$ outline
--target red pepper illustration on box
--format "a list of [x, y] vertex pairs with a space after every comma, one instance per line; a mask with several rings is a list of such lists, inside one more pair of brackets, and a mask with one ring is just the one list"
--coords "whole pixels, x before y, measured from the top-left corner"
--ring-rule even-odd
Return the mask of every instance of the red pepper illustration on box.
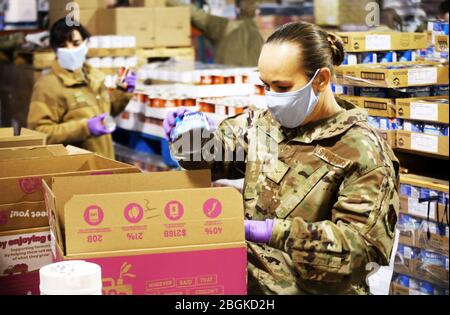
[[126, 262], [124, 262], [120, 269], [119, 277], [117, 281], [112, 278], [103, 278], [103, 295], [133, 295], [133, 287], [131, 284], [125, 285], [124, 282], [124, 277], [136, 278], [136, 275], [129, 272], [132, 266]]

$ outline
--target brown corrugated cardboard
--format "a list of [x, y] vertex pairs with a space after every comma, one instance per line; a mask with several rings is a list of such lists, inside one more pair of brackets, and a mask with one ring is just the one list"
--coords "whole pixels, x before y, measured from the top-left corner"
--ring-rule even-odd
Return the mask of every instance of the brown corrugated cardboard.
[[62, 145], [51, 145], [49, 146], [30, 146], [24, 147], [4, 148], [0, 149], [0, 161], [8, 160], [19, 159], [34, 157], [39, 157], [62, 156], [69, 154], [66, 148]]
[[363, 97], [355, 96], [339, 95], [338, 97], [342, 99], [352, 103], [357, 106], [368, 110], [368, 114], [371, 116], [394, 118], [396, 117], [396, 108], [394, 99], [377, 98]]
[[409, 132], [410, 131], [397, 130], [397, 147], [405, 150], [422, 152], [441, 156], [448, 157], [449, 155], [449, 136], [444, 136], [426, 135], [428, 134]]
[[180, 7], [155, 8], [154, 13], [155, 47], [168, 47], [187, 46], [191, 45], [190, 32], [190, 14], [189, 7], [182, 6]]
[[136, 37], [138, 47], [154, 47], [155, 43], [154, 9], [155, 8], [119, 8], [115, 9], [98, 9], [97, 28], [99, 35], [131, 35]]
[[88, 175], [123, 173], [135, 173], [140, 172], [136, 167], [104, 158], [93, 154], [79, 154], [64, 156], [31, 158], [14, 160], [0, 161], [0, 200], [0, 204], [10, 204], [27, 201], [42, 201], [44, 197], [41, 189], [42, 185], [41, 180], [63, 175], [67, 176]]
[[411, 215], [419, 218], [426, 219], [436, 222], [442, 222], [445, 217], [445, 205], [432, 203], [430, 208], [430, 212], [428, 215], [428, 202], [423, 203], [419, 203], [419, 200], [416, 198], [411, 198], [404, 196], [400, 196], [400, 213]]
[[79, 12], [79, 16], [74, 14], [73, 12], [62, 9], [57, 9], [53, 10], [50, 10], [49, 15], [49, 21], [51, 25], [60, 19], [69, 16], [70, 20], [74, 20], [79, 18], [79, 22], [88, 30], [91, 35], [97, 35], [98, 31], [97, 30], [97, 23], [98, 19], [97, 14], [98, 9], [81, 9]]
[[49, 227], [49, 222], [45, 202], [41, 201], [42, 202], [25, 202], [13, 204], [5, 205], [0, 205], [0, 232], [35, 228], [44, 227]]
[[6, 232], [0, 232], [0, 295], [40, 295], [39, 284], [39, 269], [44, 266], [52, 263], [52, 256], [50, 243], [51, 239], [49, 228], [44, 228], [21, 230]]
[[190, 36], [190, 14], [189, 7], [150, 7], [130, 8], [102, 9], [98, 10], [97, 27], [98, 34], [103, 35], [131, 35], [136, 36], [137, 42], [137, 47], [143, 48], [179, 46], [187, 46], [191, 45]]
[[316, 9], [314, 13], [316, 24], [326, 26], [340, 26], [348, 24], [366, 25], [369, 11], [366, 11], [366, 6], [373, 1], [367, 0], [314, 0], [314, 6]]
[[37, 146], [46, 144], [46, 135], [42, 133], [27, 129], [23, 128], [21, 130], [21, 134], [18, 136], [14, 136], [14, 128], [0, 128], [0, 148], [18, 147], [29, 146]]
[[443, 192], [449, 193], [449, 185], [448, 181], [443, 180], [419, 175], [415, 174], [400, 174], [400, 183], [420, 187]]
[[448, 124], [449, 122], [449, 104], [447, 103], [436, 102], [437, 100], [441, 100], [445, 97], [439, 96], [435, 97], [425, 98], [418, 98], [398, 99], [396, 100], [397, 114], [397, 118], [425, 121], [445, 123]]
[[432, 62], [409, 62], [405, 63], [373, 64], [369, 64], [346, 66], [341, 66], [336, 68], [336, 75], [338, 83], [344, 85], [370, 87], [399, 88], [415, 86], [438, 85], [446, 85], [449, 83], [448, 76], [448, 65]]
[[91, 9], [104, 8], [105, 6], [105, 1], [103, 0], [51, 0], [49, 6], [51, 11], [52, 10], [64, 10], [66, 9], [68, 4], [71, 3], [72, 7], [74, 5], [78, 5], [78, 7], [82, 10], [87, 9]]
[[[82, 177], [62, 177], [43, 182], [53, 239], [55, 261], [83, 259], [99, 264], [102, 270], [104, 294], [200, 294], [246, 294], [246, 252], [242, 195], [232, 188], [211, 188], [211, 171], [193, 171], [189, 172], [176, 172], [99, 176], [94, 178]], [[124, 271], [134, 274], [132, 278], [123, 277]], [[149, 265], [158, 265], [158, 268], [148, 268]]]
[[404, 257], [402, 263], [398, 262], [394, 267], [394, 271], [398, 273], [404, 274], [419, 280], [428, 282], [443, 288], [448, 288], [449, 284], [449, 271], [439, 266], [433, 265], [427, 265], [418, 259], [411, 259]]
[[427, 34], [423, 33], [414, 33], [392, 32], [341, 32], [337, 34], [343, 39], [345, 51], [353, 53], [356, 52], [363, 52], [407, 50], [424, 49], [428, 48]]
[[136, 7], [165, 7], [166, 3], [166, 1], [164, 0], [132, 0], [132, 5]]

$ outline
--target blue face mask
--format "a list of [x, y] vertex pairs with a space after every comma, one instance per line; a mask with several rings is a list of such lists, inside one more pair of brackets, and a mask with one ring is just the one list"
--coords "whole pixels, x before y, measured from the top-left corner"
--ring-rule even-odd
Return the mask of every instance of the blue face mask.
[[316, 72], [313, 78], [302, 88], [296, 91], [284, 93], [266, 92], [266, 98], [268, 107], [273, 116], [283, 127], [290, 128], [294, 128], [299, 127], [314, 110], [319, 100], [319, 94], [316, 95], [312, 87], [312, 83], [317, 76], [320, 70], [319, 68]]
[[88, 49], [86, 41], [76, 48], [57, 48], [57, 57], [58, 61], [62, 68], [72, 71], [76, 70], [81, 69], [86, 59], [86, 56], [88, 52]]

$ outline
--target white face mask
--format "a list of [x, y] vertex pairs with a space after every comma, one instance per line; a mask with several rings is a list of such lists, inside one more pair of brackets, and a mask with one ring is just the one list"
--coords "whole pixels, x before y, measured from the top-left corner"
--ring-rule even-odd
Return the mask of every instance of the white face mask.
[[60, 65], [65, 69], [72, 71], [76, 70], [81, 69], [86, 59], [86, 56], [88, 52], [88, 46], [85, 40], [79, 47], [73, 48], [57, 48], [57, 58]]
[[294, 128], [299, 127], [314, 110], [319, 100], [320, 92], [316, 95], [313, 90], [312, 85], [313, 82], [320, 70], [320, 69], [316, 71], [314, 76], [304, 87], [299, 90], [285, 93], [266, 92], [266, 98], [268, 107], [274, 117], [283, 127], [290, 128]]

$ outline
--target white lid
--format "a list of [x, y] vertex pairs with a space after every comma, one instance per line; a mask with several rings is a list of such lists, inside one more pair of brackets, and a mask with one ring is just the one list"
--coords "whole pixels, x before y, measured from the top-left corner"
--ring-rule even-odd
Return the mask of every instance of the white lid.
[[60, 294], [75, 293], [83, 292], [84, 293], [91, 291], [101, 291], [102, 285], [101, 267], [95, 264], [82, 261], [66, 261], [45, 266], [40, 269], [40, 288], [42, 293], [51, 292], [59, 292]]

